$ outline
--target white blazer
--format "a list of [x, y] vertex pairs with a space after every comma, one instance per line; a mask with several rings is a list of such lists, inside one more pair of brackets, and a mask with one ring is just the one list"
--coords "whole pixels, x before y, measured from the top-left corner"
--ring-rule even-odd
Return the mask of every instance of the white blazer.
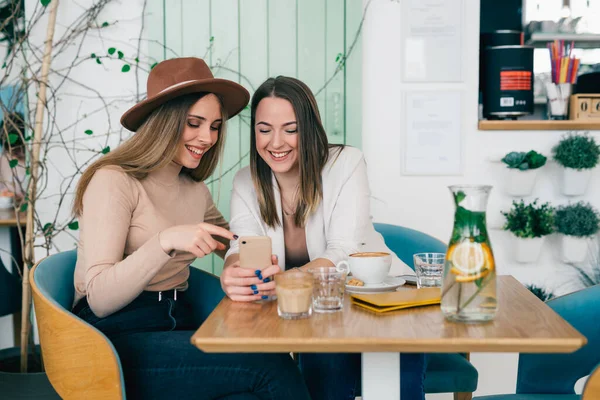
[[[347, 258], [349, 254], [362, 251], [382, 251], [392, 253], [393, 259], [391, 275], [409, 274], [414, 276], [414, 271], [388, 249], [381, 235], [374, 229], [370, 214], [370, 194], [365, 161], [361, 150], [346, 146], [339, 154], [335, 148], [330, 150], [330, 157], [322, 172], [323, 198], [318, 208], [308, 219], [305, 227], [307, 246], [310, 259], [325, 258], [336, 264]], [[278, 256], [280, 266], [285, 270], [285, 249], [283, 228], [281, 225], [274, 228], [267, 226], [261, 218], [257, 197], [249, 166], [239, 170], [234, 179], [231, 204], [230, 230], [240, 236], [269, 236], [272, 241], [272, 252]], [[273, 174], [274, 196], [279, 219], [283, 220], [280, 192], [276, 180]], [[238, 241], [231, 241], [231, 246], [226, 256], [240, 252]]]

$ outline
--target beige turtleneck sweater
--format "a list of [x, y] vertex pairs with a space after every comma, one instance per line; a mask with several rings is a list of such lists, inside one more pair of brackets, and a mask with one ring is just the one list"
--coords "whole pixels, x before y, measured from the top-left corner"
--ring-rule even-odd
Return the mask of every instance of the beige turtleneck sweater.
[[172, 162], [164, 168], [153, 172], [141, 181], [126, 174], [118, 167], [105, 167], [95, 173], [86, 190], [83, 199], [83, 212], [79, 219], [80, 225], [80, 238], [78, 246], [78, 257], [74, 276], [75, 294], [74, 304], [86, 296], [92, 311], [99, 317], [110, 315], [127, 305], [143, 291], [186, 290], [190, 264], [195, 258], [190, 252], [174, 251], [169, 255], [164, 252], [159, 242], [159, 233], [172, 226], [195, 224], [204, 222], [228, 228], [228, 224], [215, 206], [207, 186], [201, 182], [194, 182], [187, 176], [179, 175], [182, 167]]

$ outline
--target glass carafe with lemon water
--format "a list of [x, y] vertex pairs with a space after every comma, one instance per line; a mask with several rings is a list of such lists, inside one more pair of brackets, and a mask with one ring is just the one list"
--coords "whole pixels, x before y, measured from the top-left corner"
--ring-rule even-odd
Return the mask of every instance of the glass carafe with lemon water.
[[495, 317], [497, 309], [496, 274], [494, 258], [486, 226], [486, 208], [491, 186], [458, 186], [450, 186], [456, 207], [452, 234], [446, 255], [442, 287], [441, 309], [444, 315], [448, 320], [460, 322], [479, 322], [491, 320]]

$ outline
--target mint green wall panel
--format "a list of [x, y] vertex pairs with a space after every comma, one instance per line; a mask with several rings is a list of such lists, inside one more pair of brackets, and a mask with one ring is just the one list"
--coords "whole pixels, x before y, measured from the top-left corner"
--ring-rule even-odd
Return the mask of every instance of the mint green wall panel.
[[[211, 0], [181, 0], [183, 5], [182, 12], [179, 18], [176, 18], [176, 13], [172, 13], [175, 18], [167, 20], [167, 32], [174, 30], [179, 30], [178, 36], [181, 37], [182, 44], [180, 56], [194, 56], [206, 59], [210, 63], [209, 54], [211, 31], [210, 4]], [[165, 0], [170, 5], [172, 0]]]
[[325, 114], [325, 126], [330, 142], [335, 143], [344, 143], [344, 111], [343, 107], [345, 94], [344, 93], [344, 71], [340, 71], [334, 76], [340, 65], [344, 52], [344, 34], [345, 30], [344, 15], [344, 0], [327, 0], [326, 6], [325, 69], [326, 80], [332, 79], [324, 89], [324, 94], [326, 99], [325, 105], [321, 110], [322, 114]]
[[274, 77], [280, 75], [293, 76], [297, 76], [297, 15], [296, 11], [297, 7], [297, 0], [267, 0], [267, 17], [268, 55], [268, 67], [267, 74]]
[[[267, 26], [267, 5], [268, 0], [239, 0], [240, 12], [240, 69], [242, 72], [242, 83], [249, 91], [251, 95], [269, 76], [269, 60]], [[241, 151], [243, 158], [241, 162], [241, 167], [245, 166], [249, 164], [250, 137], [251, 133], [250, 125], [250, 117], [249, 108], [242, 113]]]
[[184, 31], [188, 22], [183, 13], [184, 3], [189, 3], [182, 0], [164, 0], [165, 28], [166, 58], [178, 57], [184, 55], [183, 46], [184, 48]]
[[[362, 61], [361, 54], [362, 42], [361, 37], [358, 37], [355, 47], [345, 64], [344, 75], [344, 129], [345, 135], [344, 142], [349, 145], [362, 149]], [[346, 0], [344, 12], [345, 20], [345, 53], [347, 54], [357, 33], [360, 24], [363, 17], [362, 0]]]
[[[147, 4], [144, 19], [144, 23], [145, 27], [143, 36], [148, 42], [148, 54], [154, 63], [164, 60], [164, 30], [165, 26], [164, 19], [164, 15], [163, 0], [150, 0]], [[143, 90], [145, 92], [145, 85]]]
[[319, 94], [316, 93], [324, 84], [326, 79], [325, 74], [326, 46], [325, 18], [326, 2], [321, 0], [303, 0], [298, 2], [298, 10], [297, 14], [298, 22], [298, 44], [297, 55], [298, 71], [296, 76], [310, 87], [316, 97], [323, 122], [325, 122], [326, 116], [324, 113], [326, 96], [324, 90]]

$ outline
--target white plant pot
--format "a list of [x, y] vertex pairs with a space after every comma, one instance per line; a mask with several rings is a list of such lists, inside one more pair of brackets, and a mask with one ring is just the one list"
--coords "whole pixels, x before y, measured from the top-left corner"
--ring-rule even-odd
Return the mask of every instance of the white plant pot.
[[533, 238], [520, 238], [513, 235], [513, 248], [515, 260], [520, 263], [535, 263], [539, 258], [544, 241], [545, 237]]
[[561, 167], [560, 178], [562, 193], [567, 196], [576, 196], [585, 194], [592, 173], [591, 169], [578, 170], [570, 168]]
[[583, 262], [587, 258], [590, 239], [586, 237], [577, 237], [565, 235], [561, 235], [561, 251], [562, 261], [566, 263], [579, 263]]
[[533, 192], [539, 168], [530, 170], [522, 171], [518, 169], [510, 168], [505, 168], [504, 184], [505, 192], [510, 195], [516, 197], [529, 196]]

